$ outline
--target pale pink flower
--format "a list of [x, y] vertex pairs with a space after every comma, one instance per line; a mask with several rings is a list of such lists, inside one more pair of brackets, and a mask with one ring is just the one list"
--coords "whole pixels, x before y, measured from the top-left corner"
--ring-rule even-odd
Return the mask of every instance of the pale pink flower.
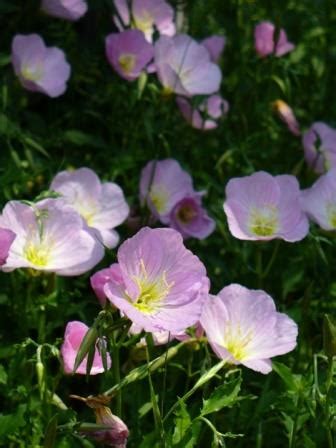
[[247, 240], [268, 240], [279, 238], [289, 242], [299, 241], [305, 237], [309, 230], [308, 219], [301, 209], [299, 184], [296, 178], [290, 175], [273, 176], [265, 172], [261, 171], [245, 177], [231, 179], [226, 186], [226, 200], [224, 204], [224, 210], [226, 214], [230, 231], [236, 238]]
[[169, 93], [175, 92], [176, 94], [189, 97], [195, 95], [209, 95], [218, 92], [222, 76], [219, 67], [211, 61], [210, 53], [203, 45], [198, 43], [188, 35], [182, 34], [171, 37], [161, 36], [159, 40], [155, 43], [155, 50], [154, 61], [158, 77], [166, 92]]
[[285, 30], [281, 28], [279, 31], [279, 35], [276, 42], [275, 41], [276, 28], [274, 24], [268, 21], [264, 21], [256, 25], [254, 33], [255, 47], [256, 51], [259, 56], [264, 57], [273, 54], [278, 57], [282, 56], [294, 50], [295, 46], [294, 44], [288, 41], [287, 36]]
[[85, 0], [42, 0], [41, 9], [47, 14], [55, 17], [60, 18], [71, 21], [75, 21], [81, 18], [86, 13], [88, 8], [87, 4]]
[[143, 228], [133, 237], [125, 241], [118, 250], [118, 262], [123, 284], [111, 280], [104, 286], [105, 294], [112, 303], [137, 326], [148, 332], [167, 331], [176, 334], [183, 332], [199, 320], [204, 302], [208, 296], [209, 283], [204, 266], [198, 258], [185, 248], [181, 235], [173, 229], [157, 229]]
[[170, 214], [169, 226], [179, 231], [184, 238], [193, 237], [201, 240], [207, 238], [215, 229], [216, 224], [214, 220], [208, 216], [207, 211], [203, 208], [201, 204], [203, 193], [195, 193], [185, 197], [175, 205]]
[[286, 124], [288, 129], [292, 134], [296, 136], [300, 136], [301, 135], [300, 126], [297, 120], [293, 111], [289, 105], [282, 100], [276, 100], [273, 104], [273, 106], [274, 110], [282, 121]]
[[132, 81], [138, 78], [152, 59], [154, 54], [154, 50], [151, 44], [146, 41], [143, 33], [138, 30], [127, 30], [119, 33], [113, 33], [107, 36], [105, 41], [106, 49], [106, 55], [109, 62], [114, 69], [120, 76], [129, 81]]
[[61, 194], [63, 199], [80, 214], [90, 228], [94, 229], [98, 237], [106, 247], [111, 248], [115, 247], [119, 241], [119, 234], [113, 229], [125, 221], [129, 213], [129, 206], [125, 200], [124, 195], [121, 189], [117, 184], [110, 182], [101, 182], [99, 178], [95, 172], [88, 168], [84, 167], [73, 171], [63, 171], [57, 174], [50, 185], [50, 189]]
[[41, 37], [35, 33], [28, 35], [16, 35], [12, 42], [12, 53], [11, 58], [15, 73], [18, 77], [23, 87], [31, 91], [43, 93], [53, 98], [62, 95], [66, 89], [66, 84], [70, 76], [71, 69], [65, 58], [64, 52], [58, 48], [54, 47], [47, 47]]
[[201, 44], [205, 46], [209, 52], [212, 61], [216, 63], [218, 62], [225, 48], [226, 42], [226, 40], [224, 36], [216, 35], [212, 35], [214, 36], [210, 36], [202, 41], [201, 40]]
[[317, 173], [321, 174], [332, 168], [336, 168], [336, 130], [323, 122], [315, 122], [303, 135], [302, 141], [304, 148], [305, 159], [308, 165]]
[[167, 224], [170, 220], [169, 216], [174, 206], [185, 197], [193, 192], [193, 185], [191, 176], [184, 170], [176, 160], [172, 159], [166, 159], [159, 161], [152, 161], [148, 162], [141, 172], [140, 187], [140, 200], [143, 205], [146, 203], [155, 217], [159, 219], [163, 223]]
[[127, 0], [114, 0], [114, 4], [119, 15], [114, 17], [115, 23], [120, 30], [130, 26], [132, 20], [132, 26], [137, 29], [143, 32], [148, 42], [152, 42], [153, 35], [156, 29], [161, 35], [173, 36], [176, 31], [174, 21], [174, 11], [170, 4], [163, 0], [131, 0], [129, 8]]
[[[61, 356], [62, 356], [64, 372], [67, 374], [73, 373], [76, 357], [84, 337], [89, 329], [89, 327], [80, 321], [72, 321], [67, 323], [64, 336], [64, 341], [61, 348]], [[96, 347], [92, 367], [90, 371], [90, 375], [95, 375], [104, 372], [103, 360]], [[87, 355], [77, 369], [75, 373], [85, 375], [87, 366]], [[109, 354], [106, 354], [106, 358], [108, 369], [111, 365], [111, 360]]]
[[0, 266], [4, 265], [7, 259], [9, 252], [9, 250], [13, 242], [16, 237], [15, 233], [8, 229], [6, 229], [0, 228]]
[[18, 268], [29, 268], [41, 271], [54, 272], [59, 275], [68, 276], [80, 275], [90, 270], [103, 258], [104, 248], [93, 233], [86, 225], [83, 220], [74, 209], [59, 199], [46, 199], [35, 204], [28, 205], [19, 201], [11, 201], [6, 204], [0, 217], [0, 228], [11, 229], [17, 236], [10, 247], [6, 262], [2, 267], [2, 271], [9, 272]]
[[333, 168], [323, 175], [315, 182], [311, 188], [302, 191], [302, 207], [309, 217], [322, 228], [326, 230], [336, 230], [336, 168]]
[[258, 372], [266, 374], [272, 370], [271, 358], [292, 351], [296, 346], [296, 341], [298, 330], [296, 323], [285, 314], [277, 312], [272, 298], [262, 290], [250, 290], [237, 284], [231, 284], [220, 291], [217, 296], [212, 296], [206, 301], [200, 321], [212, 348], [219, 358], [226, 359], [228, 363], [241, 364]]
[[229, 112], [229, 103], [218, 94], [216, 94], [209, 97], [200, 103], [197, 108], [194, 108], [190, 100], [183, 97], [177, 97], [176, 102], [183, 116], [190, 125], [196, 129], [202, 130], [204, 131], [218, 128], [219, 120]]

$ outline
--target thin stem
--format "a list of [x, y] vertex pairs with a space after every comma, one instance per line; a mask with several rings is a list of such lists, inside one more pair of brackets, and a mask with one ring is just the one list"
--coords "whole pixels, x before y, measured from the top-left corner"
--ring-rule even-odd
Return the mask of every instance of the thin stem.
[[[115, 332], [113, 331], [111, 332], [112, 350], [112, 363], [114, 378], [115, 383], [118, 384], [120, 383], [120, 365], [119, 350], [119, 346], [116, 341]], [[122, 399], [121, 390], [116, 391], [116, 403], [117, 415], [121, 417], [122, 405]]]
[[166, 415], [163, 420], [164, 423], [170, 415], [174, 412], [181, 402], [184, 402], [191, 396], [201, 387], [215, 376], [219, 370], [221, 370], [227, 361], [227, 359], [224, 359], [211, 368], [209, 371], [202, 375], [191, 389], [181, 398], [172, 406]]
[[280, 245], [281, 240], [277, 240], [275, 244], [273, 252], [271, 257], [265, 269], [262, 273], [262, 278], [266, 278], [270, 271], [277, 256]]

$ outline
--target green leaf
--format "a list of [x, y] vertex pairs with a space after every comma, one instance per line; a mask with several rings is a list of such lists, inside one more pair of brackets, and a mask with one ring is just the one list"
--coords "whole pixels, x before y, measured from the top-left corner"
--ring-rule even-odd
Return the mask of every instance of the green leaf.
[[298, 380], [297, 378], [286, 365], [279, 362], [272, 362], [272, 366], [274, 371], [280, 376], [288, 388], [288, 389], [293, 391], [297, 391], [299, 387]]
[[104, 148], [107, 146], [106, 145], [103, 140], [97, 137], [83, 132], [78, 130], [69, 130], [64, 133], [64, 139], [73, 144], [79, 146], [90, 146], [96, 148]]
[[75, 373], [81, 363], [89, 352], [92, 346], [95, 347], [96, 342], [98, 335], [97, 329], [96, 329], [95, 325], [88, 330], [83, 339], [80, 347], [77, 353], [74, 365], [73, 372], [74, 373]]
[[242, 381], [241, 374], [222, 385], [216, 388], [212, 394], [209, 399], [203, 401], [203, 406], [201, 412], [202, 416], [218, 411], [225, 407], [231, 407], [239, 400], [238, 396], [239, 394]]
[[176, 409], [174, 423], [175, 421], [175, 427], [173, 437], [173, 444], [175, 445], [181, 441], [189, 428], [190, 428], [191, 424], [191, 419], [189, 413], [188, 414], [186, 403], [181, 400], [179, 400], [179, 406], [180, 406], [177, 410]]
[[57, 430], [58, 414], [55, 414], [51, 419], [48, 424], [46, 431], [44, 443], [43, 447], [46, 448], [53, 448], [55, 445]]
[[3, 366], [1, 364], [0, 367], [0, 384], [6, 384], [7, 382], [8, 376]]
[[27, 423], [24, 417], [24, 414], [26, 409], [26, 405], [20, 405], [17, 412], [14, 414], [0, 415], [0, 437], [4, 437], [11, 434], [15, 433], [19, 428], [25, 426]]

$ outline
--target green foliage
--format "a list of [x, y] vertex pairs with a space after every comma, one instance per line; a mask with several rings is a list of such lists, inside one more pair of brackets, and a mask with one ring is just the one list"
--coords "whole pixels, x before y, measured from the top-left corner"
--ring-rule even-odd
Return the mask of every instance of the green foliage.
[[[230, 102], [230, 113], [216, 130], [206, 133], [192, 129], [182, 118], [173, 99], [162, 98], [160, 86], [151, 74], [129, 84], [113, 73], [104, 56], [104, 37], [112, 31], [112, 0], [89, 0], [89, 13], [77, 23], [70, 23], [43, 15], [39, 10], [40, 0], [0, 0], [0, 201], [2, 206], [11, 199], [31, 201], [50, 196], [50, 181], [59, 170], [89, 166], [103, 179], [117, 182], [124, 190], [136, 222], [147, 223], [148, 213], [139, 206], [138, 187], [141, 170], [149, 159], [175, 157], [192, 176], [196, 190], [208, 190], [204, 201], [209, 212], [216, 220], [216, 231], [205, 241], [187, 240], [186, 244], [206, 265], [214, 294], [233, 281], [251, 288], [262, 288], [274, 298], [279, 310], [290, 315], [299, 325], [298, 347], [290, 354], [273, 363], [273, 372], [266, 376], [235, 366], [220, 366], [205, 341], [171, 342], [169, 346], [149, 347], [148, 363], [139, 336], [126, 336], [130, 326], [113, 310], [104, 310], [96, 328], [95, 319], [102, 311], [89, 285], [89, 274], [76, 278], [56, 278], [51, 275], [34, 277], [24, 270], [1, 274], [0, 309], [0, 448], [46, 447], [75, 448], [99, 446], [79, 433], [80, 423], [94, 423], [94, 413], [83, 403], [71, 399], [69, 395], [111, 395], [111, 409], [125, 421], [130, 429], [129, 447], [152, 448], [216, 447], [239, 448], [335, 448], [336, 386], [333, 319], [336, 307], [335, 235], [312, 226], [309, 237], [297, 244], [270, 242], [261, 245], [234, 239], [229, 232], [223, 212], [224, 188], [230, 178], [265, 170], [275, 174], [294, 173], [304, 188], [310, 186], [317, 177], [306, 168], [300, 138], [293, 137], [272, 111], [271, 103], [283, 98], [293, 109], [304, 131], [314, 121], [325, 121], [336, 128], [336, 42], [335, 38], [336, 14], [334, 0], [243, 0], [171, 1], [174, 6], [184, 4], [188, 33], [200, 40], [211, 34], [224, 34], [228, 40], [220, 65], [224, 75], [220, 93]], [[56, 100], [25, 91], [16, 79], [10, 61], [10, 45], [15, 33], [41, 33], [49, 46], [58, 46], [64, 50], [73, 70], [67, 92]], [[78, 355], [77, 364], [95, 348], [97, 335], [107, 337], [100, 353], [111, 352], [115, 368], [98, 376], [63, 375], [59, 351], [66, 322], [77, 319], [94, 329]], [[253, 28], [260, 20], [271, 20], [285, 28], [290, 39], [297, 45], [295, 51], [282, 58], [257, 58], [253, 46]], [[136, 232], [134, 220], [120, 227], [121, 241]], [[107, 251], [102, 268], [116, 260], [116, 251]]]

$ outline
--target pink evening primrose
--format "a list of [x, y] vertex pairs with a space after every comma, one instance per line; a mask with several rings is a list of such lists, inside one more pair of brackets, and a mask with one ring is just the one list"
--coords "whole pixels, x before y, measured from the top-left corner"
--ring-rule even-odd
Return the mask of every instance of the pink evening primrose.
[[202, 101], [197, 108], [194, 108], [189, 100], [183, 97], [177, 97], [176, 101], [182, 115], [189, 124], [196, 129], [202, 130], [204, 131], [218, 128], [219, 120], [229, 112], [229, 103], [218, 94], [215, 94]]
[[181, 235], [173, 229], [151, 229], [147, 227], [142, 229], [134, 236], [123, 243], [118, 250], [118, 264], [123, 282], [111, 280], [104, 286], [105, 294], [112, 303], [137, 326], [148, 332], [168, 331], [174, 334], [180, 333], [197, 322], [200, 317], [204, 302], [208, 296], [209, 283], [204, 266], [198, 258], [185, 248]]
[[173, 37], [161, 36], [159, 40], [155, 43], [155, 48], [154, 61], [158, 77], [166, 93], [171, 93], [175, 92], [176, 94], [189, 97], [195, 95], [209, 95], [218, 92], [222, 76], [219, 67], [211, 61], [211, 57], [209, 52], [204, 45], [198, 43], [188, 35], [181, 34]]
[[200, 321], [206, 333], [210, 345], [218, 357], [224, 359], [233, 364], [241, 364], [258, 372], [266, 374], [272, 370], [271, 358], [292, 351], [296, 346], [296, 341], [298, 330], [296, 323], [285, 314], [277, 312], [272, 298], [262, 290], [250, 290], [237, 284], [231, 284], [220, 291], [217, 296], [212, 296], [206, 301]]
[[0, 228], [0, 266], [4, 265], [7, 259], [9, 252], [9, 250], [13, 242], [16, 237], [15, 233], [8, 229], [6, 229]]
[[131, 0], [129, 8], [127, 0], [114, 0], [114, 4], [118, 14], [119, 15], [114, 17], [114, 22], [121, 32], [126, 27], [131, 26], [143, 32], [148, 42], [152, 42], [154, 32], [156, 30], [162, 35], [173, 36], [176, 31], [174, 21], [174, 9], [164, 0]]
[[333, 168], [325, 174], [321, 176], [313, 185], [312, 187], [302, 191], [302, 207], [309, 217], [322, 228], [326, 230], [336, 230], [336, 168]]
[[209, 52], [211, 59], [214, 63], [218, 62], [225, 48], [226, 42], [226, 40], [224, 36], [216, 35], [212, 35], [214, 36], [210, 36], [202, 41], [201, 42], [202, 45], [206, 47]]
[[202, 193], [195, 192], [194, 194], [184, 197], [183, 199], [176, 203], [170, 214], [169, 226], [179, 231], [184, 238], [193, 237], [201, 240], [207, 238], [215, 229], [215, 221], [209, 217], [205, 209], [203, 208], [201, 203]]
[[29, 268], [40, 271], [51, 272], [64, 276], [73, 276], [80, 275], [90, 270], [103, 258], [104, 252], [103, 247], [94, 234], [86, 225], [83, 220], [74, 209], [59, 199], [47, 199], [32, 205], [28, 205], [19, 201], [11, 201], [6, 204], [0, 217], [0, 228], [9, 228], [17, 235], [10, 248], [6, 262], [2, 267], [2, 271], [9, 272], [18, 268]]
[[133, 29], [111, 34], [107, 36], [105, 41], [106, 55], [109, 62], [113, 68], [120, 76], [129, 81], [132, 81], [138, 78], [152, 59], [154, 54], [154, 50], [152, 45], [146, 41], [144, 35], [141, 31]]
[[16, 35], [12, 42], [12, 53], [11, 58], [15, 73], [18, 77], [23, 87], [30, 91], [43, 93], [53, 98], [62, 95], [66, 89], [66, 84], [70, 76], [70, 66], [66, 61], [64, 52], [58, 48], [54, 47], [47, 47], [41, 37], [35, 33], [28, 35]]
[[152, 161], [148, 162], [141, 172], [140, 187], [140, 199], [143, 206], [146, 203], [153, 214], [157, 218], [163, 223], [167, 224], [170, 220], [169, 216], [174, 206], [181, 200], [193, 191], [193, 184], [191, 176], [184, 170], [176, 160], [172, 159], [166, 159], [159, 161]]
[[309, 230], [308, 219], [301, 209], [299, 184], [296, 178], [290, 175], [273, 176], [263, 171], [259, 171], [249, 176], [231, 179], [226, 186], [226, 200], [224, 204], [224, 210], [226, 214], [230, 231], [234, 237], [244, 240], [268, 240], [279, 238], [289, 242], [299, 241], [305, 237]]
[[273, 54], [278, 57], [280, 57], [294, 50], [295, 46], [294, 44], [288, 41], [287, 36], [285, 30], [281, 28], [276, 43], [275, 40], [276, 28], [274, 24], [268, 21], [264, 21], [256, 25], [254, 32], [255, 49], [257, 53], [260, 57], [265, 57], [269, 55]]
[[[61, 348], [61, 356], [62, 356], [64, 372], [67, 374], [73, 373], [76, 356], [84, 337], [89, 329], [89, 327], [80, 321], [72, 321], [67, 323], [64, 336], [64, 341]], [[97, 348], [96, 348], [92, 367], [89, 375], [95, 375], [104, 372], [103, 360], [99, 353]], [[87, 360], [87, 356], [78, 367], [75, 373], [86, 375]], [[107, 353], [107, 365], [109, 369], [111, 365], [110, 356]]]
[[79, 213], [89, 227], [96, 232], [98, 238], [106, 247], [111, 248], [115, 247], [119, 241], [119, 237], [114, 228], [122, 223], [127, 217], [129, 213], [129, 207], [124, 197], [122, 190], [117, 184], [110, 182], [101, 182], [95, 172], [88, 168], [84, 167], [73, 171], [65, 171], [58, 173], [52, 181], [50, 189], [60, 193], [65, 201]]
[[302, 141], [304, 149], [304, 153], [306, 161], [309, 167], [319, 174], [321, 174], [332, 168], [336, 167], [336, 130], [323, 122], [315, 122], [303, 135]]
[[88, 8], [87, 4], [85, 0], [42, 0], [41, 8], [43, 12], [51, 16], [71, 21], [75, 21], [81, 18], [86, 13]]
[[193, 237], [200, 239], [204, 239], [212, 233], [215, 227], [215, 223], [208, 215], [206, 211], [202, 206], [202, 197], [204, 193], [194, 191], [190, 175], [185, 171], [181, 167], [177, 161], [173, 159], [167, 159], [159, 161], [150, 161], [142, 171], [140, 183], [140, 198], [142, 205], [147, 204], [153, 215], [163, 223], [179, 231], [184, 238]]

